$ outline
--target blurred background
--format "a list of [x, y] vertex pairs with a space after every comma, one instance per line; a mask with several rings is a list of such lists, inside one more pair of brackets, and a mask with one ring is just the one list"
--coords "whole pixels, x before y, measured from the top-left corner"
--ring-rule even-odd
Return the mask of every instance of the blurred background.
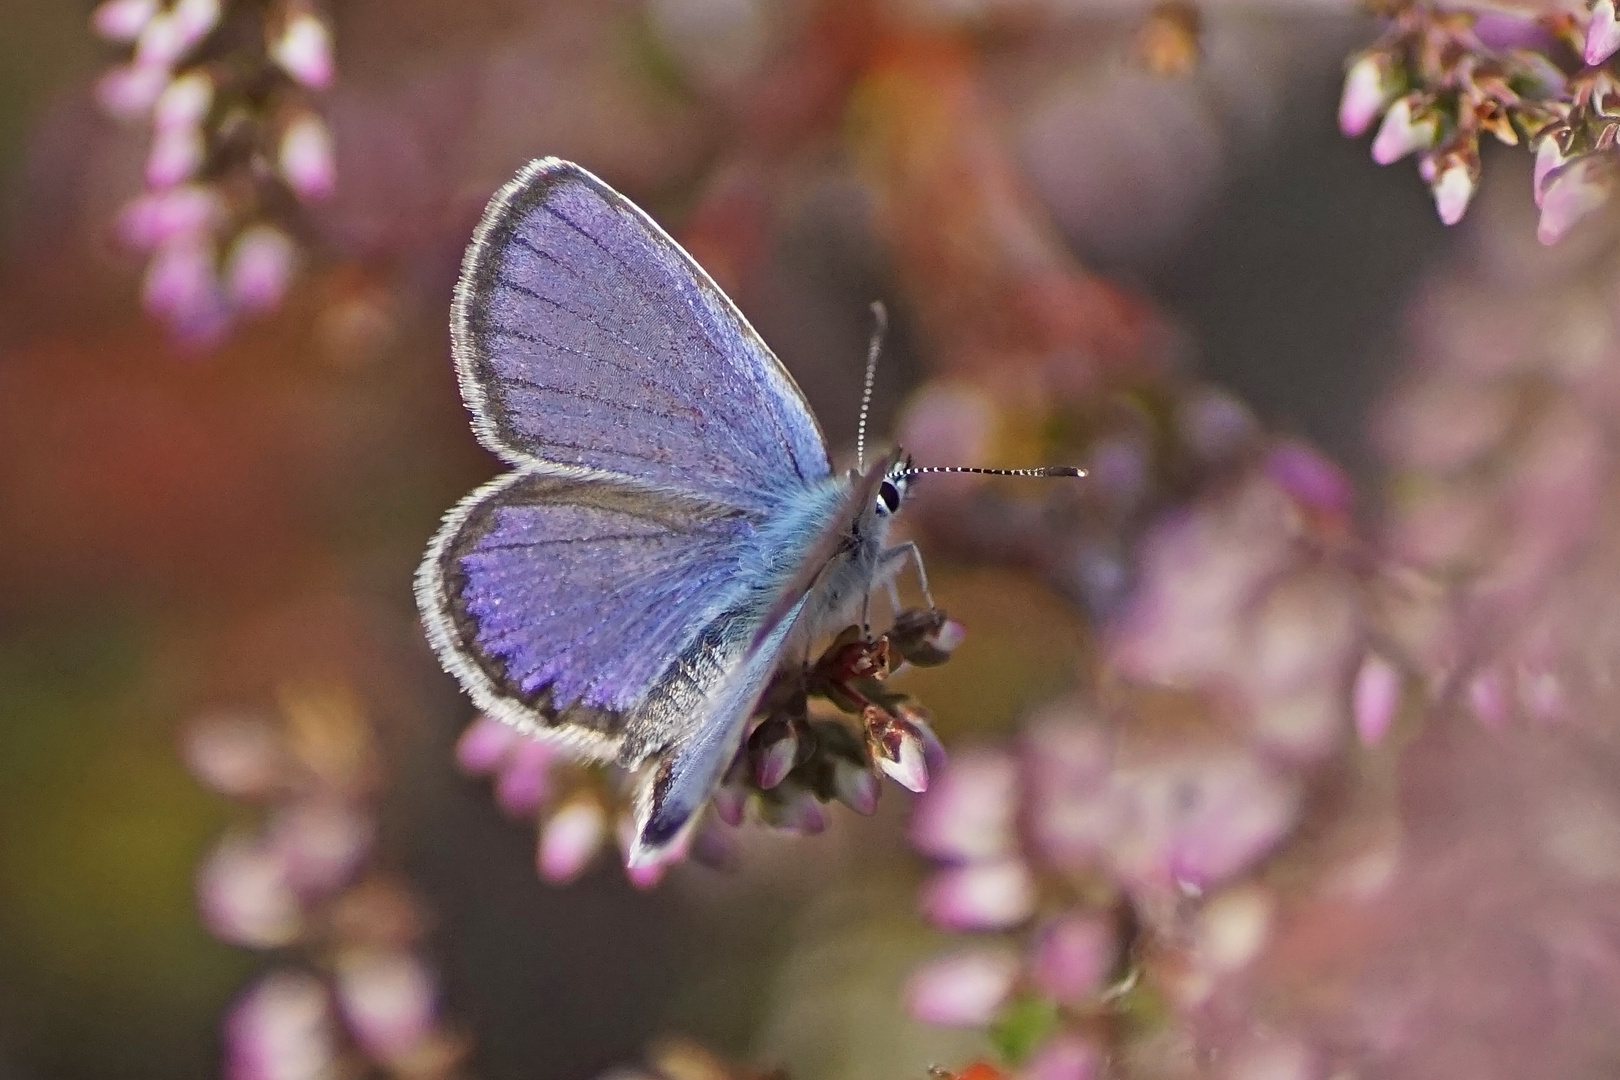
[[[1489, 153], [1474, 209], [1449, 231], [1411, 168], [1378, 169], [1336, 126], [1347, 57], [1393, 25], [1333, 4], [1120, 5], [1061, 0], [368, 0], [142, 4], [0, 0], [0, 892], [0, 1079], [395, 1076], [593, 1077], [671, 1034], [801, 1079], [918, 1077], [983, 1056], [1033, 1076], [1602, 1076], [1620, 1066], [1617, 812], [1607, 491], [1616, 281], [1611, 227], [1600, 213], [1556, 249], [1537, 246], [1529, 153]], [[952, 753], [1024, 754], [1036, 732], [1105, 733], [1113, 755], [1092, 778], [1083, 856], [1053, 841], [1042, 816], [1084, 784], [1031, 777], [1017, 818], [1037, 891], [1001, 915], [952, 911], [897, 786], [870, 821], [834, 806], [819, 837], [744, 827], [730, 872], [682, 865], [655, 889], [636, 889], [607, 856], [561, 887], [535, 873], [536, 804], [457, 769], [455, 744], [474, 712], [422, 641], [409, 580], [440, 513], [497, 467], [472, 440], [454, 383], [445, 324], [459, 257], [487, 197], [525, 161], [544, 154], [581, 162], [671, 227], [738, 302], [802, 384], [838, 455], [851, 450], [872, 299], [894, 316], [873, 419], [926, 462], [1010, 465], [1081, 459], [1094, 471], [1086, 492], [939, 486], [910, 515], [939, 601], [968, 631], [950, 665], [905, 676]], [[1022, 949], [1074, 908], [1100, 914], [1110, 960], [1065, 998], [1035, 966], [981, 1009], [931, 1007], [916, 967], [970, 930]]]

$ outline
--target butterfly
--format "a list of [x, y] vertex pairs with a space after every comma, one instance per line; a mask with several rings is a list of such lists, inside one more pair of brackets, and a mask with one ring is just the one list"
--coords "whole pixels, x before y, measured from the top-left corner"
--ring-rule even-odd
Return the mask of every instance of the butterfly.
[[[774, 672], [819, 636], [849, 624], [876, 585], [889, 581], [916, 548], [886, 542], [911, 480], [922, 473], [898, 449], [868, 467], [835, 473], [821, 429], [793, 378], [732, 302], [685, 250], [634, 204], [580, 166], [548, 157], [531, 163], [491, 199], [465, 256], [452, 307], [451, 334], [457, 377], [478, 441], [511, 468], [471, 493], [447, 513], [416, 574], [416, 596], [428, 638], [443, 665], [487, 714], [588, 759], [616, 762], [637, 776], [630, 864], [657, 860], [689, 829], [738, 750], [749, 716]], [[1028, 475], [1079, 475], [1079, 469], [1001, 470]]]

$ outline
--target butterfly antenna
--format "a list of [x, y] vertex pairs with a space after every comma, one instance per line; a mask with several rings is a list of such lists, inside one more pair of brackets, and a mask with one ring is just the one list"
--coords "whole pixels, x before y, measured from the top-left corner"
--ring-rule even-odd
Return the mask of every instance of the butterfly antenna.
[[871, 309], [874, 319], [873, 331], [870, 338], [857, 431], [857, 472], [864, 472], [864, 450], [867, 422], [875, 381], [876, 369], [888, 323], [885, 305], [880, 300], [872, 302]]
[[1015, 477], [1084, 477], [1088, 475], [1086, 470], [1074, 467], [1064, 466], [1018, 469], [983, 468], [975, 467], [944, 467], [935, 466], [909, 468], [898, 474], [907, 480], [921, 475], [945, 473], [989, 475]]

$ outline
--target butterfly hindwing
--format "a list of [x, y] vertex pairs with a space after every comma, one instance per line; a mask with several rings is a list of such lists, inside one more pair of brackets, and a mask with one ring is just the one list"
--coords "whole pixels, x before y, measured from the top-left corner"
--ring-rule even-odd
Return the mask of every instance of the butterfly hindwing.
[[594, 481], [517, 470], [477, 490], [448, 515], [418, 573], [417, 594], [435, 650], [483, 709], [520, 726], [562, 738], [595, 757], [620, 756], [627, 720], [667, 669], [703, 632], [732, 599], [754, 526], [743, 512]]
[[567, 470], [607, 473], [689, 493], [751, 505], [754, 492], [824, 479], [830, 471], [822, 435], [793, 379], [727, 297], [685, 251], [634, 205], [577, 165], [546, 158], [529, 165], [491, 201], [465, 258], [452, 315], [452, 335], [463, 392], [484, 445], [510, 462]]

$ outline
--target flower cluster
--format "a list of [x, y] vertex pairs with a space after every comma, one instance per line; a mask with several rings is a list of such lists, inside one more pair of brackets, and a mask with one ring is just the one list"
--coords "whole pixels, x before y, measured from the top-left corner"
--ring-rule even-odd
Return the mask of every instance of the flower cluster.
[[149, 122], [152, 136], [144, 171], [145, 190], [125, 206], [117, 226], [123, 242], [149, 256], [142, 296], [147, 310], [168, 323], [178, 340], [200, 346], [217, 342], [236, 318], [275, 309], [287, 290], [297, 261], [297, 246], [284, 227], [295, 205], [325, 199], [335, 188], [334, 154], [330, 132], [309, 101], [310, 93], [328, 87], [335, 75], [330, 30], [310, 0], [104, 0], [91, 17], [100, 37], [130, 49], [129, 59], [104, 74], [97, 89], [102, 106], [117, 118]]
[[1520, 23], [1491, 39], [1503, 42], [1494, 48], [1475, 13], [1399, 1], [1386, 12], [1391, 27], [1379, 41], [1350, 62], [1338, 116], [1345, 135], [1359, 136], [1382, 116], [1372, 147], [1373, 160], [1386, 165], [1416, 152], [1420, 174], [1431, 189], [1440, 218], [1448, 225], [1461, 220], [1478, 186], [1480, 175], [1480, 138], [1487, 133], [1507, 145], [1535, 144], [1565, 113], [1566, 73], [1546, 55], [1557, 48], [1559, 32], [1572, 33], [1573, 18], [1564, 16]]
[[183, 751], [192, 773], [214, 791], [258, 808], [250, 824], [231, 829], [218, 843], [198, 871], [198, 901], [205, 924], [220, 939], [249, 949], [277, 951], [276, 965], [241, 992], [225, 1022], [225, 1076], [230, 1080], [317, 1080], [334, 1075], [340, 1061], [363, 1062], [370, 1073], [408, 1080], [433, 1080], [453, 1074], [466, 1050], [440, 1018], [437, 981], [416, 950], [424, 919], [408, 891], [377, 868], [374, 856], [379, 760], [372, 729], [347, 694], [337, 689], [288, 694], [279, 721], [256, 715], [209, 715], [189, 727]]
[[[937, 609], [900, 611], [889, 631], [871, 641], [856, 627], [847, 628], [809, 667], [790, 666], [778, 672], [758, 704], [747, 735], [712, 800], [714, 816], [699, 823], [664, 861], [627, 868], [630, 880], [641, 888], [657, 884], [670, 864], [691, 857], [714, 865], [727, 863], [732, 841], [715, 823], [736, 827], [749, 820], [787, 831], [813, 835], [827, 827], [825, 804], [835, 800], [866, 816], [876, 811], [882, 775], [915, 792], [924, 791], [945, 757], [924, 709], [908, 696], [889, 689], [886, 680], [907, 665], [930, 666], [943, 663], [962, 638], [962, 628]], [[529, 737], [483, 714], [464, 731], [457, 748], [458, 763], [468, 774], [494, 776], [496, 800], [512, 817], [538, 819], [537, 870], [545, 880], [563, 884], [583, 872], [614, 835], [626, 853], [634, 834], [630, 802], [634, 778], [620, 768], [578, 762], [556, 746]], [[834, 715], [812, 715], [812, 702], [833, 706]], [[853, 726], [836, 713], [859, 718]]]
[[1106, 644], [1107, 688], [1050, 705], [1027, 724], [1015, 748], [955, 752], [951, 767], [920, 804], [911, 826], [914, 846], [941, 865], [921, 890], [923, 914], [943, 929], [995, 936], [925, 964], [908, 983], [908, 1005], [919, 1018], [939, 1024], [988, 1027], [1004, 1053], [1031, 1078], [1097, 1077], [1110, 1056], [1140, 1056], [1139, 1041], [1162, 1040], [1178, 1009], [1193, 1010], [1209, 994], [1211, 953], [1194, 948], [1202, 913], [1247, 888], [1254, 871], [1299, 827], [1310, 779], [1342, 749], [1352, 728], [1351, 673], [1362, 658], [1364, 634], [1359, 589], [1342, 552], [1350, 485], [1332, 465], [1299, 443], [1277, 442], [1242, 473], [1225, 479], [1192, 506], [1164, 516], [1143, 541], [1137, 589]]
[[1421, 298], [1421, 334], [1411, 373], [1377, 418], [1376, 437], [1397, 478], [1382, 543], [1390, 563], [1410, 575], [1415, 602], [1405, 603], [1391, 628], [1435, 694], [1455, 690], [1479, 720], [1496, 727], [1518, 717], [1542, 723], [1584, 714], [1569, 699], [1607, 684], [1611, 659], [1604, 598], [1616, 571], [1609, 516], [1615, 489], [1614, 439], [1620, 430], [1620, 326], [1609, 309], [1620, 273], [1610, 228], [1593, 232], [1594, 243], [1533, 260], [1512, 247], [1483, 247], [1469, 268], [1451, 270]]

